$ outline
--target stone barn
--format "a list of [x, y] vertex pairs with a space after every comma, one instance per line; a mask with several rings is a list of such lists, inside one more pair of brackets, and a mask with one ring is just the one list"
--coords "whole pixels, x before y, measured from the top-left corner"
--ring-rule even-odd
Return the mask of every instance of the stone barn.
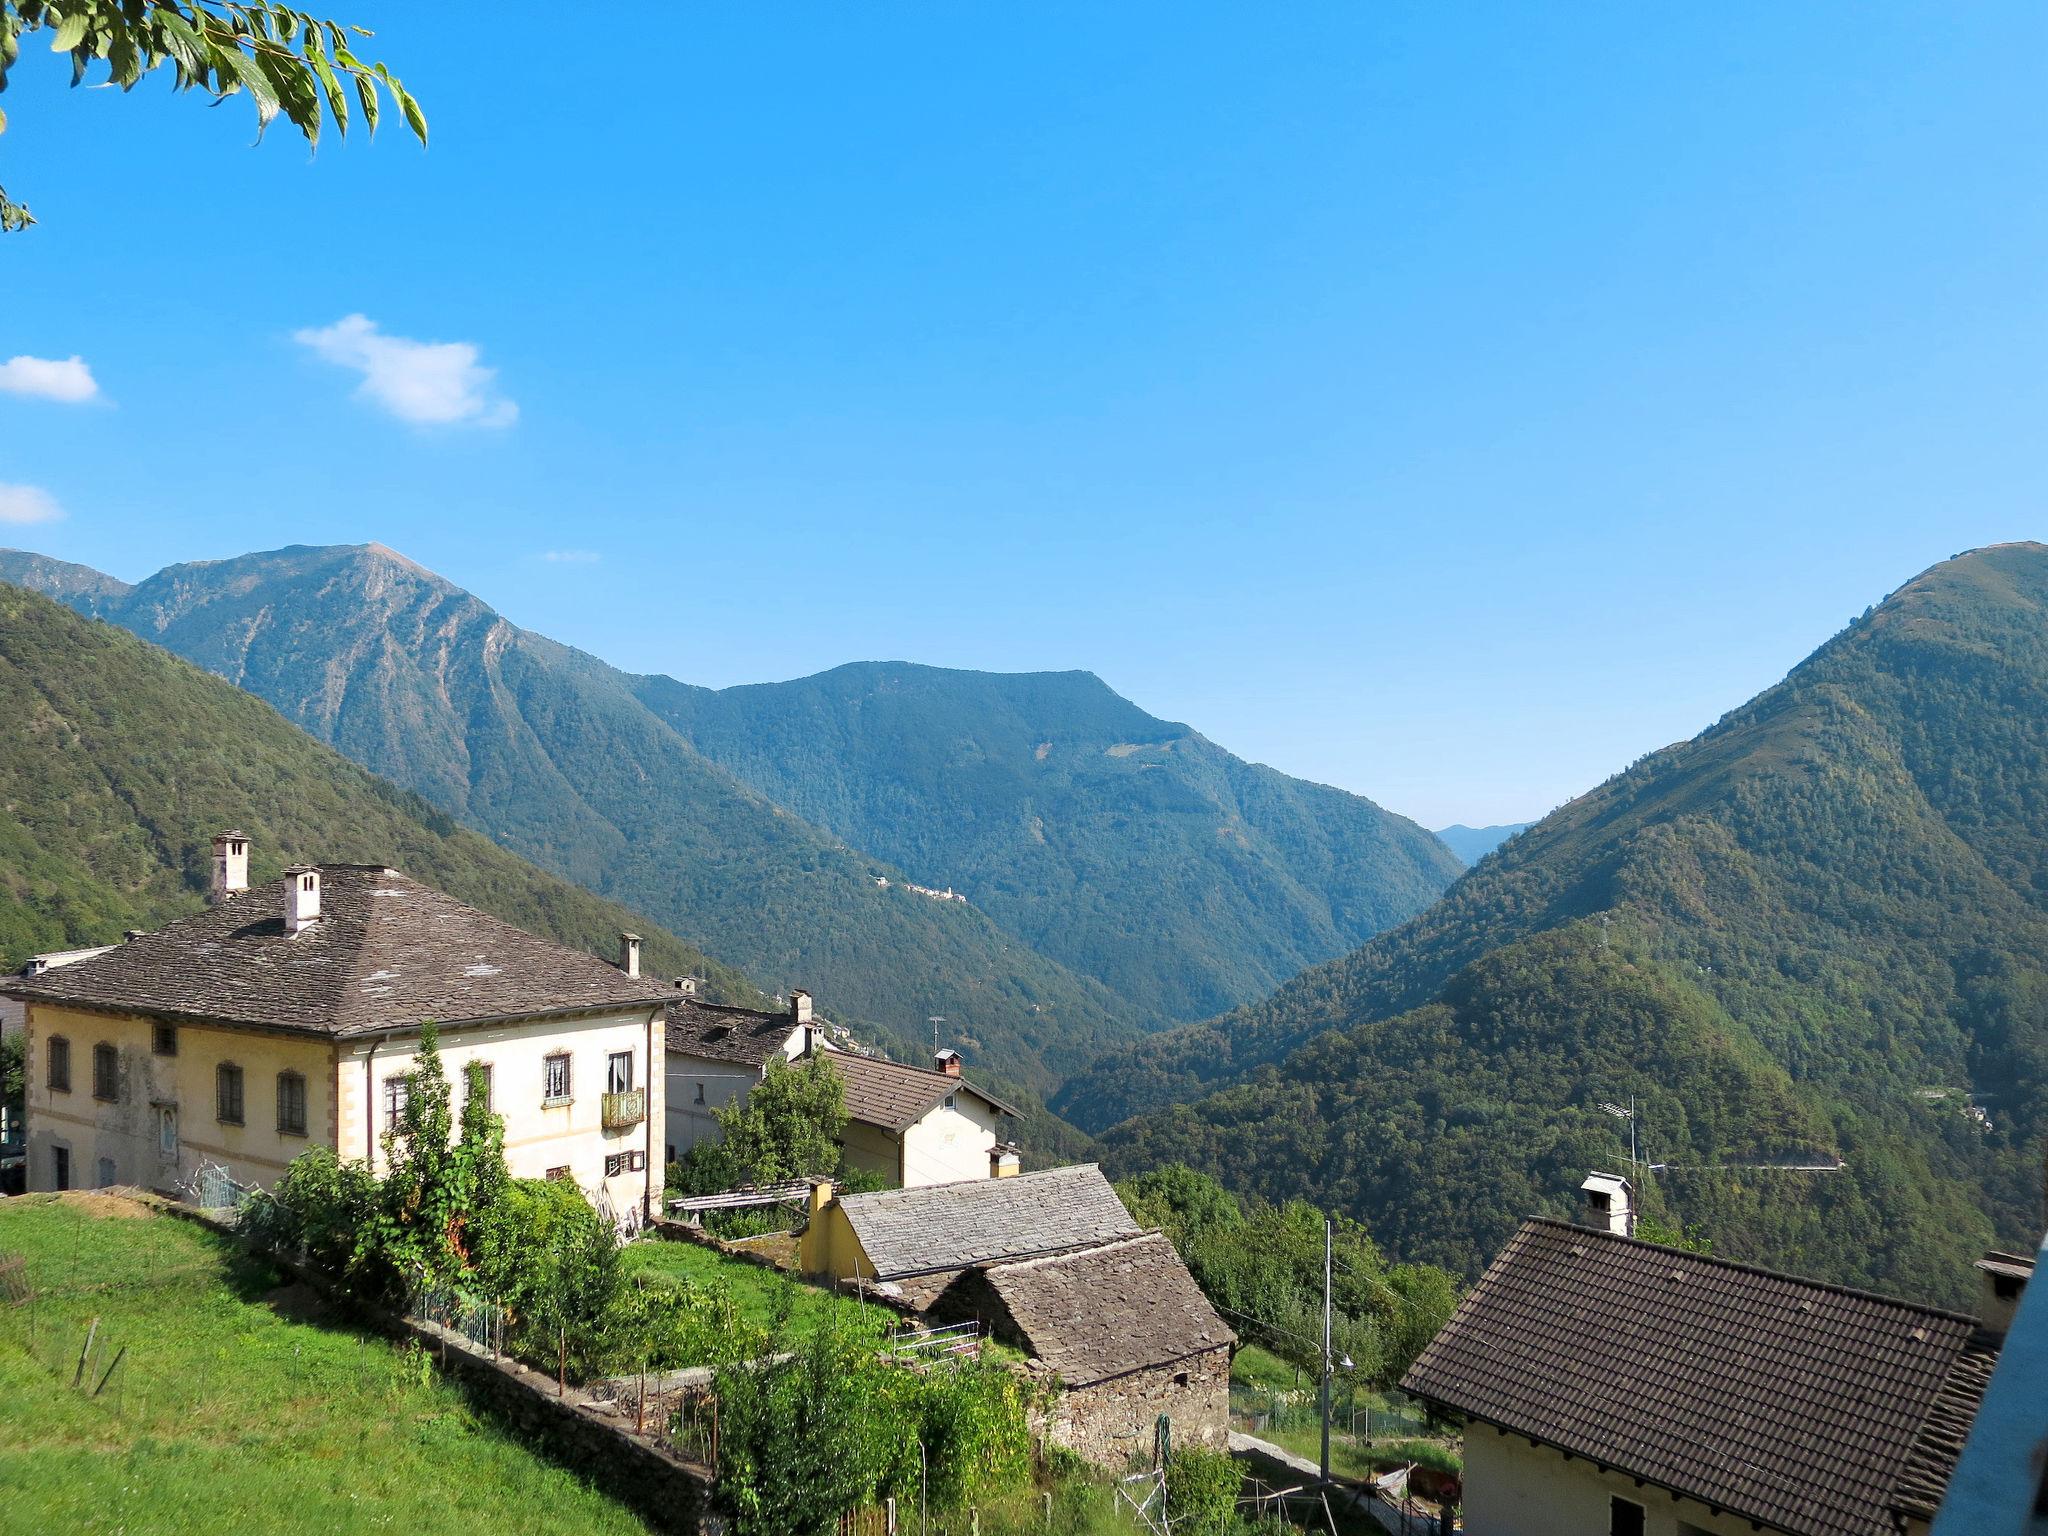
[[1158, 1416], [1169, 1415], [1174, 1444], [1226, 1449], [1228, 1432], [1228, 1381], [1235, 1336], [1215, 1312], [1163, 1233], [1150, 1232], [1061, 1254], [979, 1267], [960, 1275], [930, 1309], [936, 1320], [979, 1319], [994, 1337], [1028, 1352], [1038, 1368], [1056, 1377], [1063, 1390], [1050, 1427], [1051, 1439], [1099, 1465], [1122, 1471], [1135, 1455], [1150, 1455]]

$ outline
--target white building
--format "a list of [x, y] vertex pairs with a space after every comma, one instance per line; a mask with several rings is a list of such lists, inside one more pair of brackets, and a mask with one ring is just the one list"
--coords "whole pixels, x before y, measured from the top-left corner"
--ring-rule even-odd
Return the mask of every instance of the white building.
[[814, 1053], [825, 1055], [844, 1080], [848, 1121], [842, 1143], [848, 1161], [900, 1187], [1012, 1174], [1019, 1166], [1011, 1126], [1016, 1110], [963, 1078], [958, 1052], [940, 1051], [929, 1070], [839, 1049], [828, 1037], [828, 1026], [814, 1016], [808, 993], [796, 991], [787, 1010], [767, 1011], [709, 1003], [687, 995], [673, 998], [667, 1012], [667, 1155], [672, 1162], [697, 1143], [720, 1139], [717, 1111], [748, 1094], [776, 1057], [792, 1063]]
[[656, 1132], [664, 1120], [662, 1076], [648, 1066], [664, 1059], [664, 1006], [672, 992], [638, 976], [638, 938], [624, 934], [619, 966], [531, 935], [381, 865], [308, 865], [249, 889], [247, 838], [229, 833], [215, 840], [215, 904], [89, 959], [5, 984], [27, 1009], [28, 1188], [42, 1190], [121, 1183], [180, 1193], [209, 1164], [243, 1184], [269, 1184], [311, 1144], [379, 1166], [383, 1139], [398, 1123], [426, 1021], [438, 1026], [442, 1062], [460, 1104], [469, 1063], [485, 1066], [492, 1107], [504, 1121], [506, 1158], [514, 1177], [567, 1177], [626, 1225], [646, 1219], [661, 1188]]

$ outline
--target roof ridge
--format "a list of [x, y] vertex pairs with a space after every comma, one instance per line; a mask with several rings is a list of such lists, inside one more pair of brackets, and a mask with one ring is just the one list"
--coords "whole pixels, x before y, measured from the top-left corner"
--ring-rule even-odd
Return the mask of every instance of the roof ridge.
[[1136, 1233], [1013, 1260], [996, 1260], [978, 1266], [986, 1271], [1010, 1271], [1065, 1261], [1083, 1255], [1095, 1255], [1115, 1249], [1158, 1240], [1168, 1240], [1162, 1229], [1154, 1228]]
[[1562, 1218], [1532, 1215], [1524, 1218], [1524, 1225], [1537, 1224], [1578, 1232], [1597, 1239], [1674, 1255], [1681, 1259], [1754, 1274], [1860, 1300], [1896, 1306], [1936, 1317], [1975, 1325], [1979, 1320], [1972, 1315], [1953, 1311], [1930, 1304], [1776, 1270], [1759, 1265], [1709, 1254], [1698, 1254], [1637, 1238], [1586, 1227]]

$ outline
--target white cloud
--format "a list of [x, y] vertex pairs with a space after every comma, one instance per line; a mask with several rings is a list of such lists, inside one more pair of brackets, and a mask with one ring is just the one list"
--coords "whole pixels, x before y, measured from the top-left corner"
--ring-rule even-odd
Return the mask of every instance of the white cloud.
[[43, 489], [31, 485], [0, 482], [0, 524], [37, 524], [61, 519], [64, 514], [56, 499]]
[[517, 404], [494, 391], [496, 370], [480, 366], [478, 346], [465, 342], [422, 342], [381, 333], [374, 321], [355, 313], [325, 328], [297, 330], [293, 337], [326, 361], [361, 372], [363, 381], [355, 392], [403, 420], [419, 424], [507, 427], [518, 418]]
[[547, 562], [573, 564], [596, 564], [603, 558], [598, 552], [580, 549], [561, 549], [545, 551], [541, 558]]
[[24, 355], [17, 355], [0, 364], [0, 392], [69, 403], [80, 403], [93, 399], [98, 393], [98, 385], [83, 357], [74, 355], [68, 359], [45, 359]]

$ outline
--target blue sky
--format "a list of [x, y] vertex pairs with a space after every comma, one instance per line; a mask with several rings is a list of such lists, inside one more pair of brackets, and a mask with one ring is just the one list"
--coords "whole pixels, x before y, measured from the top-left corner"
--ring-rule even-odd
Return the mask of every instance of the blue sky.
[[986, 669], [1080, 668], [1247, 756], [1362, 792], [1433, 825], [1533, 817], [1744, 700], [1892, 586], [1966, 546], [2043, 535], [2048, 12], [2037, 6], [624, 6], [559, 23], [474, 4], [352, 6], [433, 119], [429, 152], [394, 132], [308, 152], [281, 127], [258, 149], [247, 104], [66, 88], [58, 61], [28, 50], [7, 94], [0, 178], [44, 223], [1, 242], [0, 359], [84, 360], [94, 398], [47, 371], [0, 376], [1, 539], [138, 578], [165, 563], [300, 542], [385, 541], [476, 591], [515, 620], [627, 666], [722, 686], [883, 656]]

